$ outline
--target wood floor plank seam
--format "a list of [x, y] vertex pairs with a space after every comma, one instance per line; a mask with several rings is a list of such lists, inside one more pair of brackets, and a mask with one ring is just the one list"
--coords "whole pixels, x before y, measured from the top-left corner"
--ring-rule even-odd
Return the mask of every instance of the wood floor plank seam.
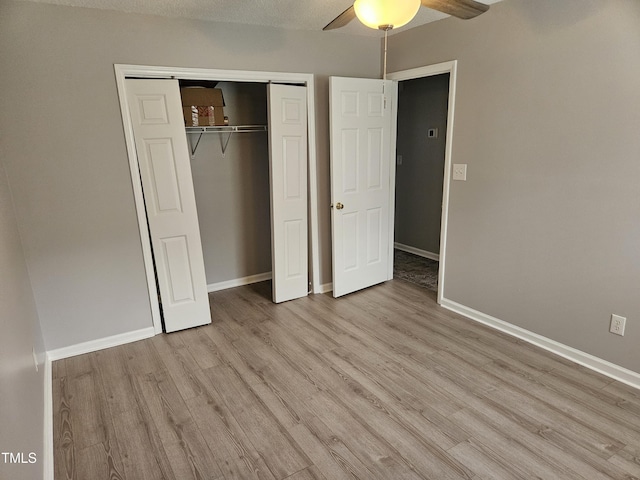
[[[591, 425], [578, 419], [573, 417], [567, 412], [559, 408], [551, 401], [548, 402], [538, 396], [533, 395], [530, 389], [521, 388], [513, 383], [494, 375], [489, 372], [489, 375], [494, 376], [495, 380], [499, 382], [493, 391], [497, 391], [503, 394], [513, 392], [512, 396], [520, 401], [513, 401], [514, 406], [510, 411], [518, 413], [520, 410], [519, 405], [526, 405], [528, 402], [522, 402], [523, 399], [528, 399], [539, 403], [541, 407], [548, 411], [553, 411], [565, 422], [570, 422], [574, 425], [578, 425], [588, 430], [592, 429]], [[602, 437], [608, 441], [607, 446], [607, 454], [611, 455], [621, 448], [622, 442], [617, 442], [611, 437]], [[489, 390], [480, 394], [483, 401], [492, 401], [491, 396], [493, 392]], [[508, 411], [511, 407], [503, 402], [501, 408]]]
[[[266, 346], [275, 350], [280, 356], [285, 357], [285, 360], [288, 360], [286, 352], [285, 352], [271, 341], [268, 333], [263, 331], [261, 333], [258, 329], [254, 328], [253, 333], [257, 335]], [[297, 366], [290, 362], [289, 362], [293, 369], [297, 367]], [[312, 382], [316, 383], [313, 379]]]
[[[284, 407], [288, 415], [295, 419], [297, 424], [302, 425], [314, 432], [314, 426], [304, 419], [301, 415], [297, 413], [291, 405], [291, 402], [281, 402], [285, 405]], [[337, 462], [345, 468], [349, 468], [351, 474], [355, 471], [352, 464], [347, 459], [342, 457], [339, 453], [332, 448], [330, 444], [323, 442], [327, 450]], [[258, 373], [264, 382], [263, 385], [269, 385], [269, 391], [278, 391], [278, 389], [270, 385], [266, 378], [259, 372]], [[254, 389], [257, 387], [255, 383], [250, 386]], [[370, 474], [362, 478], [371, 478]], [[282, 395], [282, 392], [275, 395], [279, 397]]]
[[[375, 407], [373, 411], [381, 413], [391, 421], [397, 423], [398, 419], [393, 417], [380, 401], [372, 394], [366, 391], [362, 386], [347, 375], [336, 369], [329, 366], [329, 370], [333, 371], [335, 376], [339, 381], [326, 389], [327, 395], [334, 395], [336, 385], [339, 389], [341, 383], [346, 388], [351, 390], [356, 394], [354, 398], [361, 397]], [[358, 419], [361, 425], [368, 429], [370, 423], [362, 419], [355, 408], [345, 404], [341, 397], [334, 397], [335, 402], [341, 404], [343, 408], [350, 410], [353, 417]], [[277, 346], [271, 338], [263, 333], [260, 338], [270, 347], [283, 356], [287, 355], [283, 348]], [[316, 352], [306, 348], [307, 352], [301, 352], [297, 359], [303, 358], [305, 353], [315, 359], [322, 361], [322, 357], [318, 356]], [[395, 449], [398, 456], [403, 459], [407, 465], [411, 470], [415, 470], [411, 460], [404, 458], [401, 452]], [[412, 435], [412, 432], [408, 432], [418, 444], [424, 442], [420, 437]], [[375, 436], [379, 433], [374, 429], [369, 432]], [[316, 384], [322, 384], [321, 380], [317, 379]], [[299, 342], [304, 344], [304, 339], [300, 339]], [[284, 335], [286, 332], [280, 332]]]

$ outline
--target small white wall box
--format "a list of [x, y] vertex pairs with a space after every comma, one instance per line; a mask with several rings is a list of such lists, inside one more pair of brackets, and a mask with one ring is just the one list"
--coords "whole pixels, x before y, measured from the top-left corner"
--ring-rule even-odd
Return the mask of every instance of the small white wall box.
[[467, 177], [467, 164], [454, 164], [453, 167], [453, 180], [464, 181], [466, 181]]

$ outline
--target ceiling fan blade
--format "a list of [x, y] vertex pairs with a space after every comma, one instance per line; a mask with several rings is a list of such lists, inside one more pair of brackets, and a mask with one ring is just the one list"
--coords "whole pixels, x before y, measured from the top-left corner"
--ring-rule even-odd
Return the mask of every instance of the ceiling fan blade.
[[463, 19], [471, 19], [485, 12], [489, 9], [489, 5], [477, 2], [473, 0], [421, 0], [422, 6], [426, 7]]
[[330, 30], [340, 28], [347, 25], [351, 21], [356, 18], [355, 10], [352, 4], [352, 6], [348, 8], [328, 24], [322, 30]]

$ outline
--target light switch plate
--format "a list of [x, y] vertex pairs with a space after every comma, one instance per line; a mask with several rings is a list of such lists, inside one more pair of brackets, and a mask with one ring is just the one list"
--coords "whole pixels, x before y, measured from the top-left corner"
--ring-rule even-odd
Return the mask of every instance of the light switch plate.
[[467, 164], [454, 164], [453, 167], [453, 180], [466, 181], [467, 173]]

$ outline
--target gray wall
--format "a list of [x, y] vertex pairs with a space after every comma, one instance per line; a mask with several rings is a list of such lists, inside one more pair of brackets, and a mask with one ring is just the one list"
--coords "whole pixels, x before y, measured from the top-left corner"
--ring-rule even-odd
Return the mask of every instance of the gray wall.
[[[319, 204], [329, 206], [328, 125], [328, 75], [371, 77], [380, 73], [380, 43], [368, 37], [349, 36], [338, 32], [307, 32], [224, 24], [31, 3], [0, 0], [0, 58], [2, 63], [0, 125], [3, 136], [0, 149], [15, 196], [16, 214], [21, 230], [27, 262], [47, 348], [53, 349], [151, 326], [151, 316], [113, 68], [114, 63], [316, 73]], [[330, 282], [330, 223], [328, 207], [320, 210], [322, 282]]]
[[[398, 111], [397, 154], [403, 156], [402, 164], [396, 165], [395, 241], [399, 243], [439, 255], [440, 232], [445, 152], [449, 78], [449, 74], [433, 76], [403, 81], [399, 83]], [[437, 138], [428, 138], [427, 133], [430, 128], [438, 128]]]
[[[42, 478], [44, 429], [43, 418], [44, 393], [43, 360], [44, 347], [38, 317], [21, 244], [10, 191], [3, 166], [0, 160], [0, 438], [0, 452], [23, 453], [27, 456], [32, 452], [36, 454], [36, 464], [8, 464], [0, 457], [0, 478], [23, 480]], [[36, 372], [32, 352], [32, 347], [40, 358], [40, 370]]]
[[[263, 273], [271, 271], [271, 259], [268, 132], [232, 134], [223, 157], [221, 143], [226, 141], [227, 135], [213, 134], [203, 135], [197, 150], [195, 160], [191, 163], [202, 242], [207, 282], [211, 284]], [[223, 91], [226, 105], [225, 112], [233, 125], [265, 125], [267, 121], [267, 109], [266, 84], [221, 82], [216, 86]]]
[[[488, 13], [467, 22], [449, 19], [392, 36], [389, 42], [390, 72], [456, 59], [459, 63], [452, 162], [468, 164], [468, 181], [451, 183], [449, 223], [444, 297], [640, 373], [640, 253], [640, 138], [638, 127], [640, 123], [640, 3], [636, 0], [509, 0], [493, 5]], [[608, 334], [610, 313], [628, 317], [626, 337]]]

